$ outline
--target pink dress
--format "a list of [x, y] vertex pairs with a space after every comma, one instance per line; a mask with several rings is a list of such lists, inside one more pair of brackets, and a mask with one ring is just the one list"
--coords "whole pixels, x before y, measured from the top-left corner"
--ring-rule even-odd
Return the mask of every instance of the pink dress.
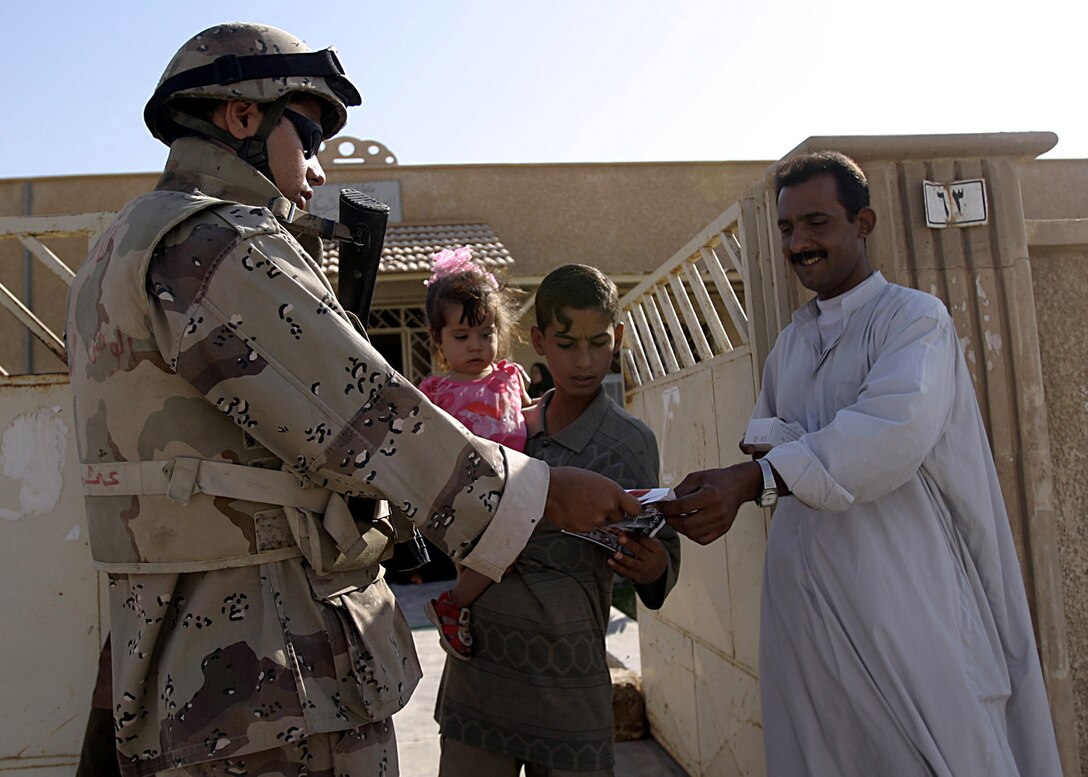
[[523, 370], [515, 363], [503, 360], [493, 364], [493, 371], [485, 377], [467, 382], [453, 380], [444, 376], [429, 376], [421, 382], [419, 388], [434, 403], [459, 421], [474, 434], [494, 441], [518, 451], [524, 451], [526, 439], [526, 426], [522, 411], [523, 383]]

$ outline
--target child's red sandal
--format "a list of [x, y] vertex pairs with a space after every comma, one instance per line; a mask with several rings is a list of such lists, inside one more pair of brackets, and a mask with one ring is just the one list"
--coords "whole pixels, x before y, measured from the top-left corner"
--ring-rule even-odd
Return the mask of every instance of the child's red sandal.
[[439, 630], [441, 648], [458, 660], [466, 661], [472, 657], [472, 639], [469, 627], [471, 611], [467, 608], [459, 608], [453, 603], [450, 591], [445, 591], [438, 598], [428, 601], [424, 607], [426, 616]]

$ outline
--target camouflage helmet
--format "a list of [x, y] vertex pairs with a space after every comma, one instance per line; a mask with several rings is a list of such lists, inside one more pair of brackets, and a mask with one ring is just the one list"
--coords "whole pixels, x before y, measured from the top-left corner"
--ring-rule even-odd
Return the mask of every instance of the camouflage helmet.
[[340, 131], [346, 122], [346, 107], [361, 104], [361, 97], [355, 86], [348, 80], [333, 47], [314, 52], [300, 39], [281, 29], [265, 25], [235, 22], [212, 27], [194, 36], [181, 47], [168, 65], [144, 111], [145, 122], [154, 136], [168, 145], [181, 136], [191, 134], [195, 124], [177, 110], [180, 98], [201, 98], [219, 100], [236, 100], [254, 103], [285, 103], [293, 92], [311, 94], [321, 102], [323, 136], [328, 139]]

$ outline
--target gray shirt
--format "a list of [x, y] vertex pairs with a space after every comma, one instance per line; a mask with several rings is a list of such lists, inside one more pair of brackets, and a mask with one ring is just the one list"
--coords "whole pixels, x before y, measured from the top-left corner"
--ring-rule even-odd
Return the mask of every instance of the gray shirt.
[[[447, 660], [435, 712], [444, 736], [516, 758], [557, 769], [581, 771], [608, 769], [613, 763], [612, 683], [606, 661], [605, 639], [614, 573], [606, 563], [610, 552], [588, 541], [563, 534], [545, 520], [535, 531], [510, 574], [499, 584], [491, 586], [472, 606], [473, 659], [467, 662]], [[541, 424], [551, 392], [526, 417], [529, 433], [525, 452], [554, 466], [575, 466], [604, 474], [626, 488], [657, 486], [659, 465], [656, 441], [647, 426], [624, 411], [601, 391], [577, 421], [552, 436]], [[679, 573], [679, 538], [667, 526], [657, 534], [670, 554], [667, 571], [655, 584], [635, 587], [646, 606], [659, 608]]]

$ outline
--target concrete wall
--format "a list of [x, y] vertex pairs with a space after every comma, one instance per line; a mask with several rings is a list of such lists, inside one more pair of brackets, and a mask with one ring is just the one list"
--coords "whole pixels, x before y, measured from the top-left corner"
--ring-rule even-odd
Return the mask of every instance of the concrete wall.
[[389, 168], [336, 173], [336, 180], [383, 180], [394, 176], [400, 181], [405, 222], [456, 223], [465, 219], [489, 222], [516, 260], [513, 276], [540, 276], [558, 264], [577, 262], [592, 264], [613, 275], [647, 272], [672, 253], [762, 175], [767, 163], [692, 163], [438, 166]]
[[1020, 167], [1020, 183], [1026, 219], [1067, 219], [1088, 217], [1088, 160], [1080, 159], [1067, 160], [1048, 159], [1030, 161]]
[[[444, 223], [483, 221], [489, 223], [517, 260], [510, 277], [532, 282], [559, 264], [574, 261], [596, 265], [616, 278], [631, 278], [654, 269], [765, 174], [770, 162], [680, 162], [676, 163], [399, 166], [362, 168], [327, 164], [329, 185], [399, 180], [405, 222]], [[39, 215], [115, 211], [156, 184], [158, 172], [138, 174], [56, 177], [0, 180], [0, 216]], [[1021, 182], [1027, 218], [1088, 218], [1088, 160], [1036, 160], [1024, 164]], [[56, 332], [62, 327], [65, 287], [33, 261], [29, 278], [34, 311]], [[24, 372], [24, 334], [5, 311], [0, 311], [0, 363], [13, 372]], [[0, 282], [20, 297], [24, 297], [24, 249], [15, 240], [0, 240]], [[49, 244], [69, 265], [75, 267], [86, 253], [86, 241], [70, 237]], [[51, 372], [65, 369], [59, 361], [35, 342], [32, 353], [32, 372]]]
[[1041, 355], [1054, 476], [1055, 503], [1058, 520], [1058, 545], [1065, 610], [1067, 642], [1071, 665], [1081, 764], [1088, 765], [1088, 597], [1088, 523], [1084, 519], [1088, 501], [1088, 399], [1088, 323], [1084, 302], [1088, 297], [1088, 243], [1088, 239], [1083, 246], [1030, 246], [1032, 281], [1037, 300]]
[[[667, 257], [761, 176], [768, 162], [695, 162], [687, 163], [430, 166], [334, 169], [330, 164], [329, 185], [395, 180], [400, 182], [404, 222], [447, 223], [488, 222], [517, 261], [511, 273], [512, 280], [539, 278], [561, 263], [576, 262], [592, 264], [617, 277], [640, 275]], [[47, 215], [118, 210], [127, 200], [154, 187], [159, 174], [142, 174], [0, 180], [0, 216]], [[32, 309], [56, 332], [62, 327], [65, 287], [35, 262], [31, 272]], [[24, 250], [16, 240], [0, 240], [0, 282], [22, 298], [24, 284]], [[23, 372], [23, 332], [4, 311], [0, 313], [0, 363], [13, 372]], [[75, 267], [86, 253], [86, 241], [65, 238], [49, 244], [70, 266]], [[62, 371], [64, 365], [36, 343], [33, 353], [34, 372]], [[418, 284], [420, 302], [424, 288]]]

